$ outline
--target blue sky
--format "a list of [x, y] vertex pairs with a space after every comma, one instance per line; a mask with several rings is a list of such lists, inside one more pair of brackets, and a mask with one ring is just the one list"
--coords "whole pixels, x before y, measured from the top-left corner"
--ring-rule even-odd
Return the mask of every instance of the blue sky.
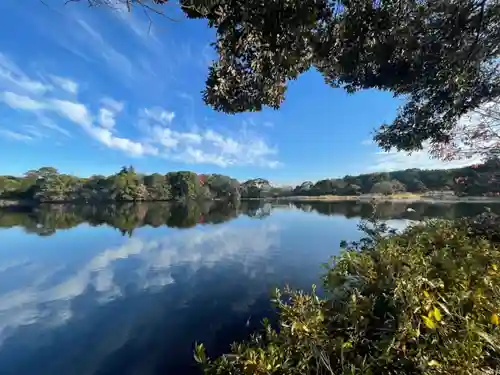
[[151, 25], [143, 13], [89, 9], [84, 3], [63, 5], [63, 0], [32, 1], [29, 8], [20, 0], [1, 0], [0, 8], [0, 174], [20, 174], [27, 170], [44, 166], [54, 166], [62, 172], [84, 176], [115, 173], [124, 165], [134, 165], [138, 171], [146, 173], [190, 170], [200, 173], [224, 173], [239, 179], [262, 177], [281, 184], [295, 184], [304, 181], [368, 172], [416, 167], [433, 168], [452, 166], [429, 158], [425, 152], [409, 155], [393, 152], [385, 154], [370, 142], [372, 132], [378, 125], [395, 117], [399, 102], [389, 93], [369, 91], [348, 95], [342, 90], [327, 88], [319, 74], [311, 70], [290, 84], [286, 101], [280, 110], [234, 115], [219, 114], [203, 104], [201, 95], [210, 62], [215, 56], [210, 44], [215, 34], [201, 21], [185, 20], [172, 5], [164, 7], [175, 21], [157, 16]]

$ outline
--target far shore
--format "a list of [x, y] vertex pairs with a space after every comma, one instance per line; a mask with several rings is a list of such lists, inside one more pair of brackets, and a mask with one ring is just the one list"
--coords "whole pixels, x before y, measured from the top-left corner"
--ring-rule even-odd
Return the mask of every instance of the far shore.
[[[350, 196], [330, 195], [308, 196], [293, 196], [273, 197], [251, 198], [244, 198], [240, 200], [245, 201], [300, 202], [339, 202], [352, 201], [368, 203], [373, 201], [380, 202], [388, 202], [411, 203], [417, 202], [432, 203], [500, 203], [500, 197], [466, 196], [461, 197], [452, 195], [444, 196], [439, 195], [431, 196], [407, 193], [387, 195], [388, 196], [378, 195], [368, 195]], [[67, 201], [69, 202], [52, 202], [42, 203], [31, 200], [16, 200], [0, 199], [0, 208], [31, 207], [35, 207], [41, 204], [79, 204], [84, 205], [93, 204], [134, 203], [134, 201], [119, 201], [97, 202]], [[172, 201], [138, 201], [136, 203], [174, 202]]]
[[344, 196], [334, 195], [306, 196], [293, 196], [269, 198], [262, 198], [259, 200], [285, 201], [300, 202], [324, 202], [347, 201], [369, 202], [373, 201], [382, 202], [392, 202], [411, 203], [416, 202], [439, 203], [458, 203], [463, 202], [500, 203], [500, 197], [467, 196], [460, 197], [458, 196], [442, 196], [438, 195], [434, 196], [427, 196], [415, 194], [396, 194], [387, 196], [377, 195]]

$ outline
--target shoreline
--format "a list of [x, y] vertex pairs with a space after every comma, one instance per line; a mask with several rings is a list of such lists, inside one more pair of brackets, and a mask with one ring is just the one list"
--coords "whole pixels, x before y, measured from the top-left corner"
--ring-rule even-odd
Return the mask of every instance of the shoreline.
[[434, 197], [414, 195], [375, 196], [346, 196], [322, 195], [320, 196], [297, 196], [268, 198], [257, 198], [254, 200], [282, 201], [297, 202], [322, 202], [326, 203], [331, 202], [336, 202], [351, 201], [367, 203], [374, 201], [379, 202], [413, 203], [415, 202], [432, 203], [500, 203], [500, 197], [486, 197], [476, 196], [454, 197]]
[[[369, 195], [353, 196], [326, 195], [312, 196], [294, 196], [274, 197], [252, 198], [243, 198], [239, 200], [242, 202], [248, 201], [287, 202], [303, 202], [320, 203], [345, 202], [349, 201], [367, 203], [373, 202], [398, 203], [413, 203], [417, 202], [428, 203], [500, 203], [500, 197], [465, 196], [463, 197], [437, 197], [422, 196], [415, 194], [400, 194], [402, 195], [384, 196], [373, 196]], [[174, 200], [166, 201], [92, 201], [86, 202], [78, 201], [44, 202], [39, 202], [31, 200], [18, 200], [0, 199], [0, 208], [25, 207], [37, 207], [42, 205], [59, 204], [74, 204], [81, 205], [104, 204], [131, 203], [182, 203]], [[218, 198], [211, 201], [220, 201]]]

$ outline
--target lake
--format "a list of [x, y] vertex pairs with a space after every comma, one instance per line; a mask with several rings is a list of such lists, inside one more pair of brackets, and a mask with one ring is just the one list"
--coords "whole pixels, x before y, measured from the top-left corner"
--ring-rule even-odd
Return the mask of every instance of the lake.
[[[259, 326], [263, 316], [274, 316], [269, 296], [274, 287], [288, 284], [295, 288], [310, 289], [311, 284], [318, 283], [322, 272], [321, 264], [338, 252], [340, 240], [356, 240], [361, 235], [357, 228], [360, 218], [372, 215], [370, 205], [353, 202], [277, 204], [254, 202], [242, 203], [236, 207], [217, 202], [201, 204], [175, 205], [163, 203], [90, 206], [49, 205], [32, 208], [0, 210], [0, 374], [5, 375], [63, 375], [156, 375], [197, 373], [192, 358], [194, 341], [204, 342], [212, 356], [224, 352], [232, 341], [244, 338]], [[475, 215], [484, 211], [484, 204], [461, 203], [457, 204], [383, 203], [377, 209], [380, 217], [396, 228], [403, 228], [409, 221], [429, 217], [450, 218]], [[490, 205], [491, 210], [500, 214], [500, 204]], [[415, 212], [406, 211], [411, 206]]]

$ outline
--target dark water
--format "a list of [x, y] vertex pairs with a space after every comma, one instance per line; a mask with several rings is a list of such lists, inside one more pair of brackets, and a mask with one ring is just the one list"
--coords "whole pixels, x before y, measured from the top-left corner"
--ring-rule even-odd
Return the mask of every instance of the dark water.
[[[370, 216], [372, 207], [352, 202], [328, 204], [291, 204], [275, 205], [252, 202], [237, 207], [218, 204], [174, 206], [166, 204], [129, 204], [101, 207], [50, 206], [23, 210], [0, 210], [0, 374], [75, 375], [123, 375], [184, 374], [196, 373], [192, 358], [193, 342], [204, 342], [212, 355], [223, 352], [233, 340], [241, 339], [260, 326], [261, 318], [273, 314], [268, 295], [275, 286], [289, 285], [309, 289], [312, 283], [317, 283], [322, 271], [320, 265], [337, 252], [340, 240], [359, 238], [358, 225], [360, 217]], [[379, 215], [397, 227], [423, 217], [455, 217], [473, 215], [484, 211], [484, 204], [412, 204], [413, 212], [407, 212], [407, 204], [384, 204], [379, 207]], [[500, 212], [500, 205], [489, 205], [493, 211]]]

